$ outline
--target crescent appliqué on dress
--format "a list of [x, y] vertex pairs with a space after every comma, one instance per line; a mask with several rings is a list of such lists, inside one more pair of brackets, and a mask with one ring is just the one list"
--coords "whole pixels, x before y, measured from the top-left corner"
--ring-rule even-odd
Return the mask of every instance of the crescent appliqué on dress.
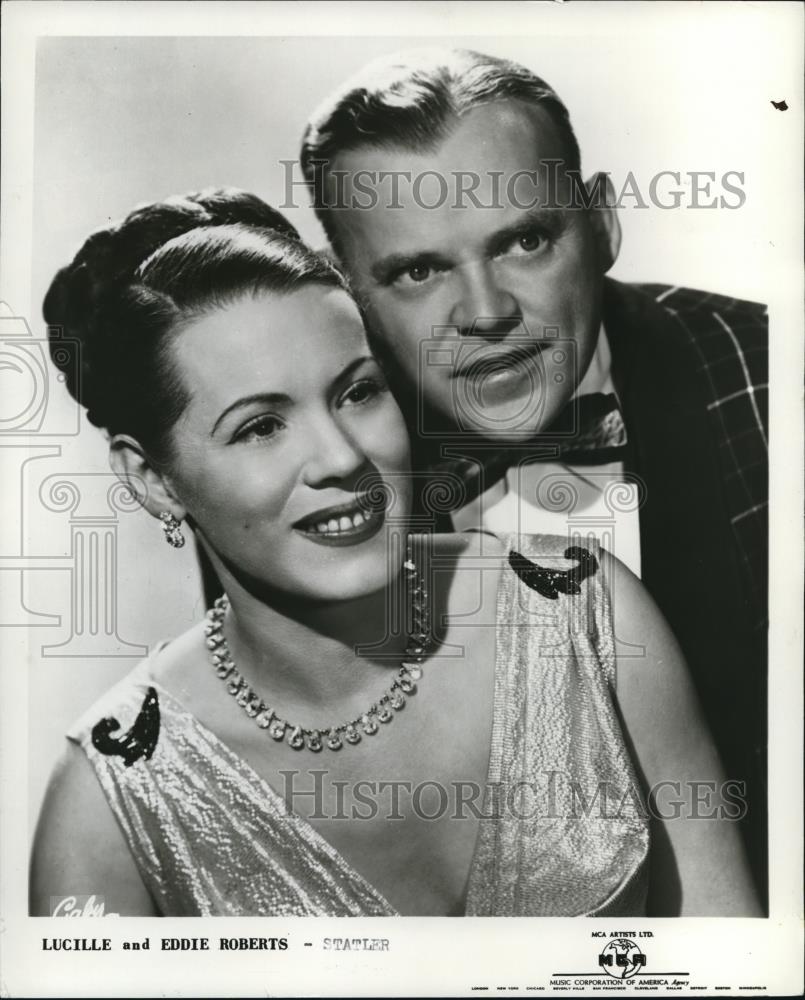
[[100, 753], [110, 756], [121, 756], [126, 767], [129, 767], [141, 758], [150, 759], [155, 751], [159, 737], [160, 723], [160, 714], [158, 698], [155, 688], [149, 687], [138, 716], [128, 731], [116, 738], [110, 734], [121, 727], [116, 717], [103, 718], [92, 728], [91, 743]]
[[563, 558], [576, 560], [576, 565], [568, 570], [558, 570], [540, 566], [512, 549], [509, 554], [509, 564], [521, 581], [544, 597], [553, 600], [557, 599], [559, 594], [576, 595], [580, 594], [580, 584], [587, 578], [595, 574], [598, 569], [598, 560], [588, 549], [573, 545], [565, 550]]

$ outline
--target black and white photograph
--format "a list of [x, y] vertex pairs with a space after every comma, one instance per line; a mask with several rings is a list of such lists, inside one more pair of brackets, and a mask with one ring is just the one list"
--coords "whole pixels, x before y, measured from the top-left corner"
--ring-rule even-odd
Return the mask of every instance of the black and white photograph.
[[5, 3], [3, 9], [2, 287], [0, 293], [2, 516], [2, 868], [0, 986], [5, 996], [469, 995], [471, 991], [797, 995], [802, 992], [802, 741], [803, 7], [789, 3]]

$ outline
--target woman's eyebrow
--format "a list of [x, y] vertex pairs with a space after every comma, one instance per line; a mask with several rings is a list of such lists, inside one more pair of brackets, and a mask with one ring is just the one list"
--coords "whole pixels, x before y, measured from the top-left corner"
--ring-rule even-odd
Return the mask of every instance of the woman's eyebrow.
[[282, 405], [286, 406], [291, 403], [291, 399], [287, 394], [266, 392], [267, 393], [255, 393], [245, 397], [240, 398], [228, 406], [219, 416], [215, 422], [209, 436], [214, 436], [217, 429], [224, 419], [231, 413], [236, 410], [256, 403], [273, 406]]
[[366, 363], [370, 362], [377, 364], [377, 362], [373, 355], [369, 354], [359, 356], [347, 364], [332, 381], [332, 386], [337, 387], [345, 381], [359, 368]]
[[[255, 404], [270, 406], [290, 406], [293, 402], [292, 398], [286, 393], [272, 392], [260, 392], [239, 398], [227, 407], [216, 420], [210, 433], [212, 437], [222, 422], [228, 415], [237, 410]], [[347, 379], [358, 368], [368, 362], [377, 362], [371, 354], [359, 356], [347, 364], [332, 380], [332, 385], [337, 386]]]

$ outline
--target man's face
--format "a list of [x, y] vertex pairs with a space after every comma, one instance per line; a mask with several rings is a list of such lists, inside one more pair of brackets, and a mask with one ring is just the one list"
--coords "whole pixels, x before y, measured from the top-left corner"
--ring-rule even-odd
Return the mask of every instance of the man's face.
[[[346, 175], [341, 197], [349, 207], [332, 211], [343, 262], [364, 305], [372, 330], [411, 385], [418, 386], [425, 404], [457, 427], [490, 437], [515, 438], [547, 428], [572, 395], [592, 358], [599, 330], [602, 280], [617, 251], [616, 225], [609, 211], [555, 207], [570, 202], [570, 182], [562, 169], [550, 171], [545, 162], [566, 156], [560, 136], [545, 110], [508, 99], [476, 108], [455, 121], [446, 138], [430, 153], [367, 147], [340, 154], [332, 166]], [[352, 205], [369, 203], [365, 191], [368, 177], [378, 178], [378, 205], [364, 209]], [[545, 184], [549, 176], [559, 176], [559, 183]], [[399, 179], [393, 195], [391, 185], [395, 173]], [[472, 193], [473, 176], [481, 179]]]

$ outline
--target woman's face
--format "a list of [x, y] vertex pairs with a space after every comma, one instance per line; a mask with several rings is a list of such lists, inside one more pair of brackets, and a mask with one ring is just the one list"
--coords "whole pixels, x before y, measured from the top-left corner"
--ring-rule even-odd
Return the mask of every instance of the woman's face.
[[[312, 284], [286, 295], [263, 293], [247, 295], [206, 315], [182, 324], [173, 344], [175, 365], [190, 396], [189, 405], [171, 432], [172, 459], [167, 478], [197, 530], [224, 567], [242, 582], [315, 601], [351, 598], [376, 591], [400, 568], [388, 558], [391, 526], [403, 531], [410, 508], [409, 445], [403, 418], [370, 351], [357, 307], [344, 291]], [[367, 490], [392, 498], [379, 513], [367, 512]]]

